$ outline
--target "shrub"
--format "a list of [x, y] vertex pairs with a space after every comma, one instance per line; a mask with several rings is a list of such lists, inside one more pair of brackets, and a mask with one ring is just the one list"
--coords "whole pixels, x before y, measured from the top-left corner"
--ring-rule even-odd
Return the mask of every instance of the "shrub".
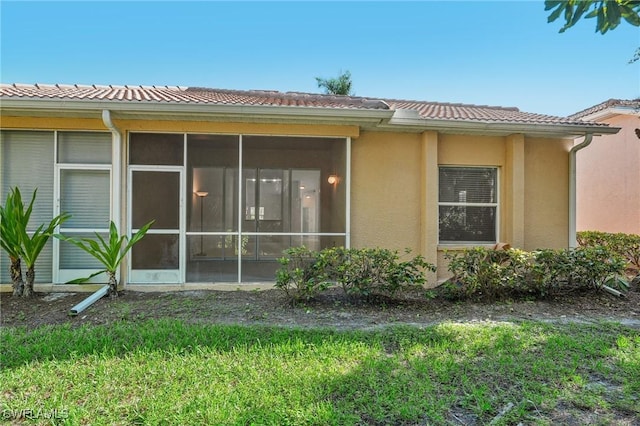
[[478, 247], [455, 252], [447, 252], [444, 257], [450, 260], [449, 271], [453, 273], [453, 277], [444, 284], [444, 294], [446, 298], [461, 299], [471, 298], [492, 300], [498, 298], [510, 297], [515, 294], [530, 292], [527, 283], [532, 267], [533, 254], [525, 251], [516, 249], [496, 250]]
[[325, 267], [318, 261], [320, 257], [319, 252], [313, 252], [304, 247], [298, 247], [290, 248], [284, 251], [284, 257], [277, 259], [281, 266], [276, 272], [276, 280], [275, 287], [283, 290], [292, 302], [296, 302], [313, 299], [330, 285]]
[[340, 247], [327, 248], [315, 253], [304, 247], [287, 249], [279, 262], [281, 266], [276, 273], [276, 287], [282, 289], [293, 302], [313, 299], [332, 284], [339, 284], [348, 296], [368, 298], [379, 295], [394, 297], [400, 292], [422, 286], [426, 281], [424, 271], [435, 271], [435, 266], [426, 262], [421, 255], [405, 260], [401, 260], [398, 252], [379, 248], [347, 249]]
[[445, 254], [450, 261], [448, 270], [454, 274], [443, 286], [444, 297], [456, 299], [479, 299], [490, 300], [524, 296], [541, 298], [560, 293], [590, 288], [599, 289], [609, 282], [618, 282], [620, 274], [624, 271], [625, 262], [620, 256], [601, 246], [574, 249], [556, 250], [547, 249], [530, 252], [515, 249], [503, 250], [492, 250], [484, 248], [476, 248]]
[[610, 233], [595, 231], [583, 231], [577, 233], [577, 240], [580, 246], [585, 247], [594, 247], [599, 246], [604, 247], [626, 259], [630, 267], [636, 275], [640, 273], [640, 235], [619, 233]]
[[605, 247], [586, 247], [572, 251], [574, 267], [571, 276], [571, 282], [584, 287], [601, 288], [610, 277], [623, 274], [627, 263], [621, 255]]
[[[420, 287], [426, 282], [424, 271], [435, 271], [435, 266], [425, 261], [423, 257], [419, 255], [406, 260], [401, 260], [397, 251], [379, 248], [347, 249], [341, 248], [337, 249], [328, 249], [336, 252], [332, 257], [336, 263], [332, 274], [338, 284], [342, 286], [345, 293], [350, 296], [369, 298], [380, 295], [394, 298], [398, 293]], [[411, 252], [407, 250], [407, 255]]]
[[582, 247], [576, 249], [562, 250], [540, 250], [536, 252], [534, 275], [536, 280], [544, 283], [544, 292], [550, 294], [590, 288], [600, 289], [610, 278], [620, 276], [624, 271], [626, 263], [622, 257], [602, 246]]

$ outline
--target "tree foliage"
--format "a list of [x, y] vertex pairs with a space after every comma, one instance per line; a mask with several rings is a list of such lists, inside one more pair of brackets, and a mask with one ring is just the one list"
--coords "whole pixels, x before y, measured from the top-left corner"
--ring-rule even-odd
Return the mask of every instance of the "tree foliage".
[[351, 74], [348, 70], [343, 73], [342, 72], [335, 78], [330, 78], [326, 79], [324, 78], [316, 77], [318, 87], [324, 89], [325, 94], [342, 95], [348, 96], [356, 94], [352, 90], [352, 85]]
[[607, 31], [615, 29], [623, 20], [634, 26], [640, 26], [640, 1], [636, 0], [545, 0], [545, 11], [552, 11], [548, 18], [549, 23], [554, 21], [562, 16], [565, 21], [565, 25], [558, 31], [561, 33], [572, 27], [583, 17], [586, 19], [596, 18], [596, 31], [604, 35]]

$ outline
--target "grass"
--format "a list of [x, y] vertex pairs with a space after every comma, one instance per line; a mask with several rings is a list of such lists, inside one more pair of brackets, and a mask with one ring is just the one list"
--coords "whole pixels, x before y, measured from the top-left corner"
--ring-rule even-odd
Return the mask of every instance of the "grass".
[[107, 326], [20, 328], [1, 329], [0, 408], [5, 419], [33, 412], [40, 416], [35, 422], [76, 425], [145, 424], [299, 425], [402, 424], [486, 424], [494, 420], [494, 424], [554, 424], [560, 407], [576, 418], [596, 413], [601, 424], [640, 417], [640, 332], [615, 324], [550, 326], [542, 323], [461, 325], [451, 323], [425, 328], [396, 327], [374, 331], [296, 330], [279, 328], [187, 324], [178, 320], [133, 321], [124, 321]]

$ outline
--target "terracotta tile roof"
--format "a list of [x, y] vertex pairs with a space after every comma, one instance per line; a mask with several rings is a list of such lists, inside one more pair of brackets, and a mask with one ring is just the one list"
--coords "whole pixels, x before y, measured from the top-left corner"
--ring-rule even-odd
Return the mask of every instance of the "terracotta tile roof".
[[408, 109], [416, 111], [422, 119], [476, 122], [511, 123], [556, 125], [585, 125], [575, 118], [553, 116], [523, 112], [516, 108], [503, 107], [389, 99], [376, 99], [352, 96], [340, 96], [304, 93], [257, 90], [246, 91], [176, 86], [134, 86], [90, 85], [0, 84], [0, 99], [36, 99], [164, 103], [214, 105], [307, 107], [333, 109], [385, 110]]
[[373, 99], [351, 96], [341, 96], [316, 94], [296, 92], [286, 92], [259, 90], [246, 91], [190, 87], [185, 91], [189, 96], [196, 97], [206, 102], [250, 105], [295, 106], [329, 108], [366, 109], [379, 109], [388, 110], [389, 106], [384, 102], [378, 99]]
[[358, 97], [323, 95], [292, 92], [265, 91], [261, 90], [245, 91], [173, 86], [119, 86], [85, 85], [1, 84], [0, 89], [0, 98], [60, 99], [81, 100], [160, 102], [196, 104], [254, 105], [269, 106], [289, 106], [354, 109], [389, 109], [388, 105], [381, 101]]
[[576, 124], [576, 120], [571, 120], [566, 118], [554, 116], [524, 112], [514, 107], [505, 107], [481, 105], [459, 104], [416, 101], [396, 100], [385, 100], [392, 108], [399, 109], [412, 109], [417, 110], [422, 118], [434, 119], [491, 122], [520, 123], [561, 124]]
[[579, 119], [589, 115], [609, 108], [620, 107], [628, 107], [635, 108], [640, 110], [640, 98], [631, 100], [615, 99], [610, 99], [601, 103], [576, 113], [568, 116], [567, 118], [574, 119]]

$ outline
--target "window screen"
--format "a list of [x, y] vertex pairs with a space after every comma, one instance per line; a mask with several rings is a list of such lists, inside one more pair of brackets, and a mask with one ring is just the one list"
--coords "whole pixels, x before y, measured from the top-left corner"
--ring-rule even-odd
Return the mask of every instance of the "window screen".
[[181, 134], [165, 134], [143, 133], [131, 133], [129, 151], [130, 158], [129, 163], [143, 165], [174, 165], [179, 166], [183, 164], [184, 160], [183, 156], [184, 148], [184, 136]]

